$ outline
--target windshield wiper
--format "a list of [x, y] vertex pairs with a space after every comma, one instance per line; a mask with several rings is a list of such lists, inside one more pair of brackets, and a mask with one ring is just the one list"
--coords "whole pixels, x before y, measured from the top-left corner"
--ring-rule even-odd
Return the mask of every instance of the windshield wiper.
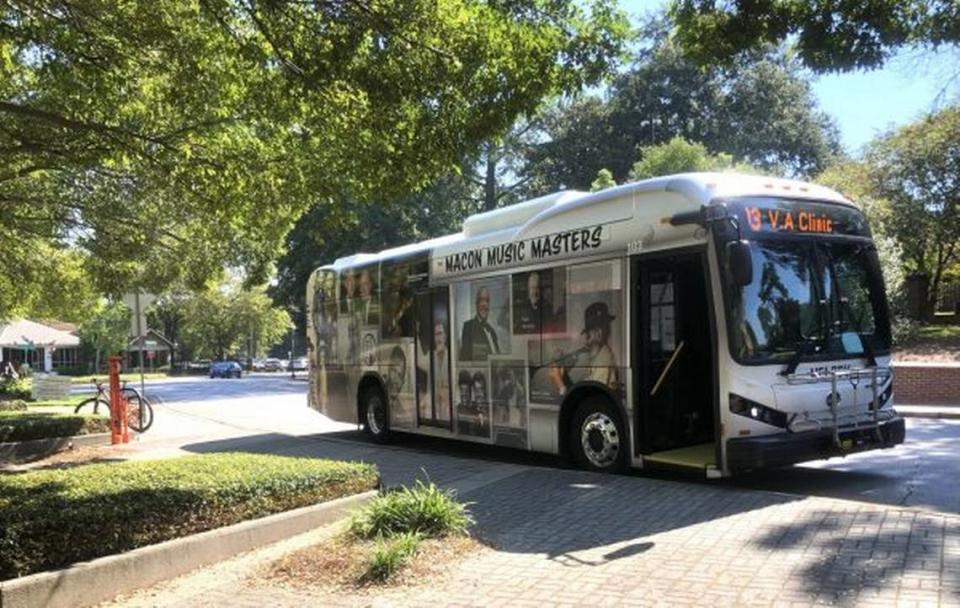
[[811, 351], [816, 342], [814, 338], [808, 337], [798, 341], [793, 355], [785, 368], [780, 374], [783, 376], [789, 376], [796, 372], [796, 370], [801, 361], [803, 356]]

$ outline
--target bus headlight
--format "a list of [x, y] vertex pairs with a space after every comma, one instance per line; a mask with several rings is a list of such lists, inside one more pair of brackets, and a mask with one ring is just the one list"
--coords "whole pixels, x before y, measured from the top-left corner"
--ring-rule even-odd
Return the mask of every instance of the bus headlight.
[[732, 413], [756, 420], [775, 427], [786, 428], [788, 423], [787, 414], [732, 393], [729, 393], [729, 408]]

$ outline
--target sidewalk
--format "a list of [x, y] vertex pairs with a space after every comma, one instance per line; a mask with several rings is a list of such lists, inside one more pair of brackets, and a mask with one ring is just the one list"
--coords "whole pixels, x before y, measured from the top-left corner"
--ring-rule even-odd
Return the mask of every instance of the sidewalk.
[[901, 416], [906, 417], [928, 418], [935, 419], [960, 419], [960, 405], [921, 405], [895, 405], [894, 408]]
[[438, 483], [457, 489], [478, 520], [474, 532], [490, 548], [465, 559], [443, 580], [410, 588], [386, 590], [378, 594], [327, 595], [319, 591], [279, 587], [261, 577], [264, 566], [283, 553], [283, 547], [268, 548], [140, 593], [117, 604], [125, 606], [302, 606], [305, 601], [319, 605], [428, 606], [659, 606], [805, 606], [817, 603], [865, 606], [960, 606], [960, 516], [907, 508], [627, 476], [603, 476], [584, 472], [488, 463], [388, 448], [374, 460], [386, 463], [385, 478], [411, 477], [420, 467]]

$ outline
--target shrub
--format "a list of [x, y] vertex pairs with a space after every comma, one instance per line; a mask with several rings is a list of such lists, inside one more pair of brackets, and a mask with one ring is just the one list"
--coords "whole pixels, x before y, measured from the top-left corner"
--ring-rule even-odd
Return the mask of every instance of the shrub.
[[917, 341], [920, 336], [922, 324], [914, 320], [902, 317], [896, 317], [891, 324], [892, 341], [895, 346], [905, 346]]
[[95, 464], [68, 469], [36, 471], [0, 477], [0, 580], [64, 566], [275, 513], [373, 489], [378, 485], [378, 473], [372, 465], [315, 459], [230, 453], [190, 456], [174, 459]]
[[0, 442], [9, 442], [24, 441], [56, 437], [64, 437], [105, 432], [110, 432], [110, 421], [106, 417], [51, 413], [10, 411], [0, 413]]
[[25, 411], [27, 408], [27, 402], [21, 399], [15, 399], [11, 400], [4, 400], [0, 401], [0, 412]]
[[472, 521], [465, 505], [457, 501], [449, 491], [440, 490], [431, 482], [426, 484], [418, 480], [414, 488], [405, 488], [379, 496], [353, 516], [350, 525], [350, 533], [359, 538], [370, 538], [407, 533], [415, 533], [424, 537], [438, 537], [450, 534], [465, 534]]
[[379, 538], [366, 565], [361, 581], [383, 582], [389, 578], [397, 571], [406, 565], [416, 553], [422, 538], [419, 534], [412, 532], [404, 532], [388, 539]]
[[0, 380], [0, 396], [12, 399], [32, 400], [32, 381], [27, 378], [4, 378]]

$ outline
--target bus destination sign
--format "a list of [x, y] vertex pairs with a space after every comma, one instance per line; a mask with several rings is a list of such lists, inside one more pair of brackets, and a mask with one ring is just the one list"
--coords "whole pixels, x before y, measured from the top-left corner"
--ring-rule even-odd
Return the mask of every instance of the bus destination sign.
[[749, 227], [753, 232], [783, 232], [829, 234], [834, 234], [834, 220], [829, 214], [799, 207], [791, 209], [779, 208], [744, 207], [743, 211]]

